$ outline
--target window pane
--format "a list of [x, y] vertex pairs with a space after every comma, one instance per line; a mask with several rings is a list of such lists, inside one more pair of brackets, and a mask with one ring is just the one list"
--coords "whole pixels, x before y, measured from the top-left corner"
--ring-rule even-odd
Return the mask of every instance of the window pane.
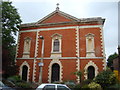
[[55, 90], [55, 85], [47, 85], [42, 89], [45, 90]]
[[55, 52], [59, 52], [59, 40], [57, 39], [54, 40], [54, 44], [53, 51]]
[[69, 90], [67, 87], [58, 85], [57, 88], [57, 90]]

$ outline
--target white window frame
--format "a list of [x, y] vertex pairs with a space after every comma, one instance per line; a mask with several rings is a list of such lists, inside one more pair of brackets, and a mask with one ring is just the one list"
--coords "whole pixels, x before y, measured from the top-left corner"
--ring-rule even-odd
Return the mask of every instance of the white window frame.
[[[51, 53], [61, 53], [63, 51], [61, 51], [62, 39], [62, 35], [61, 35], [57, 33], [56, 33], [51, 36], [52, 38], [52, 46]], [[54, 52], [54, 42], [57, 38], [59, 41], [59, 51], [58, 52]]]

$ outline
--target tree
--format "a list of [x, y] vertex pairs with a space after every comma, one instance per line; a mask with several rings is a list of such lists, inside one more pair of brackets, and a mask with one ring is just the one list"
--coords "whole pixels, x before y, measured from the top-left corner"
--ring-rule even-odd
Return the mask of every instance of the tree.
[[108, 62], [107, 61], [107, 66], [111, 68], [113, 65], [113, 61], [118, 55], [119, 54], [115, 53], [111, 55], [110, 55], [107, 60]]
[[81, 80], [82, 75], [83, 75], [81, 71], [77, 71], [73, 73], [78, 76], [80, 81], [79, 82], [80, 84]]
[[98, 74], [95, 78], [95, 82], [96, 82], [102, 86], [104, 88], [108, 87], [112, 85], [116, 84], [117, 80], [115, 74], [109, 69], [105, 70], [107, 71], [103, 71]]
[[[15, 53], [16, 49], [15, 51], [16, 45], [15, 36], [16, 36], [19, 29], [19, 27], [22, 21], [21, 20], [16, 8], [13, 6], [12, 7], [12, 2], [8, 1], [2, 1], [2, 62], [4, 71], [9, 72], [7, 71], [6, 70], [11, 67], [7, 67], [11, 65], [11, 63], [14, 63]], [[6, 67], [3, 66], [5, 65]]]

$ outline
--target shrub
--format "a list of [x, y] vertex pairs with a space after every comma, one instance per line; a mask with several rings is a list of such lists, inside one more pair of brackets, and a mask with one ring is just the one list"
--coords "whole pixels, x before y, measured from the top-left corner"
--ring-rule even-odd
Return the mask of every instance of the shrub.
[[17, 86], [23, 88], [31, 88], [30, 84], [29, 84], [25, 82], [20, 82], [16, 83]]
[[83, 89], [87, 90], [91, 90], [90, 89], [87, 84], [83, 86], [82, 87], [81, 89], [85, 90]]
[[89, 79], [85, 79], [87, 80], [82, 81], [80, 85], [82, 87], [86, 85], [87, 85], [93, 81]]
[[12, 76], [8, 78], [8, 80], [13, 82], [14, 83], [15, 83], [21, 80], [20, 77], [21, 76], [14, 75], [16, 76]]
[[74, 87], [74, 90], [80, 90], [81, 88], [80, 84], [76, 84]]
[[16, 76], [12, 76], [7, 79], [8, 80], [14, 83], [16, 87], [21, 88], [31, 88], [33, 86], [31, 84], [27, 82], [20, 79], [20, 76], [14, 75]]
[[115, 84], [107, 88], [107, 89], [118, 90], [120, 89], [120, 83], [116, 84]]
[[96, 82], [102, 86], [104, 88], [109, 87], [107, 86], [114, 85], [115, 84], [117, 80], [115, 75], [111, 70], [107, 70], [105, 71], [104, 71], [100, 73], [96, 76], [95, 81]]
[[88, 88], [92, 89], [101, 90], [101, 85], [95, 82], [90, 82], [92, 83], [88, 84]]

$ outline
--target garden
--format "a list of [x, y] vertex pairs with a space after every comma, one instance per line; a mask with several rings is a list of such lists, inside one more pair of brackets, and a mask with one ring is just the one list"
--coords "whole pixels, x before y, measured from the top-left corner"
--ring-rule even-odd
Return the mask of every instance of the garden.
[[[86, 79], [87, 80], [82, 80], [81, 83], [73, 85], [69, 85], [68, 83], [68, 86], [73, 90], [78, 90], [82, 89], [93, 90], [93, 89], [98, 90], [110, 90], [108, 89], [115, 90], [120, 90], [120, 81], [117, 79], [115, 74], [113, 73], [115, 72], [113, 72], [109, 69], [106, 70], [101, 72], [92, 80]], [[80, 78], [82, 75], [82, 74], [78, 74]]]
[[[71, 81], [60, 82], [60, 83], [61, 84], [65, 84], [70, 88], [72, 89], [70, 90], [78, 90], [82, 89], [93, 90], [93, 89], [100, 90], [106, 90], [110, 89], [115, 90], [120, 90], [120, 83], [117, 79], [115, 74], [109, 69], [106, 70], [101, 72], [92, 80], [87, 79], [85, 80], [81, 80], [80, 79], [81, 83], [77, 83], [77, 85], [75, 82]], [[24, 89], [29, 88], [31, 90], [35, 90], [35, 88], [39, 85], [31, 82], [27, 82], [20, 79], [20, 76], [10, 76], [12, 77], [8, 77], [7, 79], [2, 79], [2, 82], [6, 84], [7, 86], [15, 88], [22, 88]], [[79, 73], [74, 73], [80, 77], [82, 76], [82, 74], [79, 70]], [[59, 83], [59, 82], [55, 82], [55, 83]]]

